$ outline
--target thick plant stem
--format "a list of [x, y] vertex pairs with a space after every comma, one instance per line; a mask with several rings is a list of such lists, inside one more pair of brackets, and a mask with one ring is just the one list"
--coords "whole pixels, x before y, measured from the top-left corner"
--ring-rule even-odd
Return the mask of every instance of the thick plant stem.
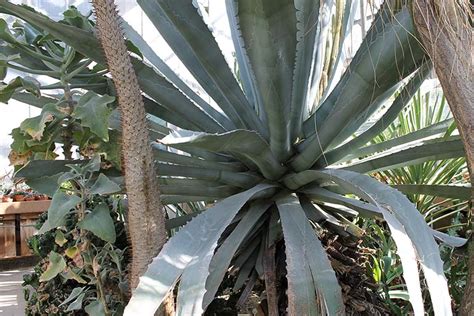
[[263, 265], [267, 297], [268, 311], [268, 316], [278, 316], [278, 301], [277, 284], [276, 265], [275, 260], [276, 248], [275, 243], [266, 248], [264, 253], [263, 260]]
[[130, 60], [122, 32], [116, 7], [113, 0], [92, 0], [95, 11], [97, 31], [116, 90], [121, 115], [122, 137], [122, 166], [128, 199], [128, 232], [131, 244], [132, 259], [130, 273], [130, 289], [136, 288], [140, 277], [145, 271], [152, 258], [156, 256], [166, 240], [166, 232], [158, 185], [155, 175], [153, 155], [148, 136], [146, 114], [138, 81]]
[[[414, 21], [422, 42], [431, 59], [449, 105], [457, 124], [458, 129], [463, 141], [466, 153], [468, 167], [470, 172], [470, 182], [474, 187], [474, 86], [472, 82], [474, 75], [473, 63], [474, 59], [473, 50], [474, 35], [472, 25], [473, 15], [468, 0], [451, 1], [441, 0], [414, 0], [413, 5]], [[471, 315], [474, 310], [474, 241], [472, 237], [473, 201], [473, 195], [471, 192], [471, 209], [469, 218], [471, 219], [471, 235], [469, 245], [469, 273], [460, 313], [462, 315]]]

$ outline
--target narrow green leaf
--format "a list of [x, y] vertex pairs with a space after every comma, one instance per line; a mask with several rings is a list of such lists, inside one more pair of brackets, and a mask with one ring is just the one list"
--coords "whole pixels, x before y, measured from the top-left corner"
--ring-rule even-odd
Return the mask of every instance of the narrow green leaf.
[[[384, 114], [368, 129], [356, 137], [345, 144], [325, 154], [324, 160], [329, 165], [340, 160], [348, 155], [354, 156], [356, 150], [367, 143], [384, 130], [395, 120], [397, 116], [407, 104], [421, 85], [426, 77], [432, 71], [431, 62], [425, 62], [420, 68], [413, 77], [406, 85]], [[406, 139], [406, 142], [419, 139], [421, 133], [418, 133], [417, 138]], [[389, 145], [386, 149], [398, 145], [403, 144], [403, 142]]]
[[159, 176], [186, 177], [197, 179], [218, 182], [231, 185], [238, 187], [247, 189], [262, 180], [258, 175], [247, 172], [243, 172], [239, 173], [235, 172], [216, 170], [203, 168], [183, 166], [182, 165], [156, 164]]
[[303, 115], [308, 103], [310, 75], [316, 59], [314, 57], [316, 34], [318, 29], [317, 25], [319, 20], [320, 0], [298, 0], [293, 2], [296, 8], [297, 30], [297, 35], [296, 54], [293, 78], [293, 82], [291, 108], [290, 118], [291, 122], [290, 130], [292, 134], [290, 141], [294, 141], [302, 132]]
[[218, 162], [210, 161], [207, 159], [202, 159], [198, 157], [176, 153], [162, 149], [163, 145], [155, 143], [152, 146], [154, 150], [154, 155], [157, 160], [163, 162], [167, 162], [175, 164], [205, 168], [216, 170], [234, 171], [236, 172], [245, 171], [246, 167], [242, 164], [238, 162]]
[[464, 146], [459, 136], [453, 136], [446, 138], [441, 138], [423, 141], [410, 145], [410, 147], [401, 149], [395, 148], [392, 150], [384, 152], [378, 155], [372, 156], [366, 159], [343, 168], [343, 169], [353, 171], [360, 173], [366, 173], [396, 168], [432, 160], [438, 160], [461, 157], [465, 156]]
[[391, 19], [390, 23], [385, 24], [373, 38], [366, 39], [338, 84], [330, 95], [318, 109], [316, 113], [308, 119], [308, 136], [305, 142], [309, 142], [305, 149], [291, 161], [291, 166], [298, 171], [308, 169], [317, 161], [339, 133], [351, 120], [365, 109], [374, 99], [393, 86], [417, 68], [425, 56], [414, 34], [414, 28], [408, 8], [404, 8]]
[[148, 61], [165, 77], [175, 86], [187, 96], [203, 110], [225, 128], [229, 130], [235, 127], [231, 121], [224, 115], [216, 110], [199, 96], [198, 94], [183, 81], [176, 74], [154, 51], [148, 44], [126, 21], [122, 19], [121, 24], [127, 38], [133, 42], [140, 50]]
[[449, 198], [468, 200], [472, 198], [473, 194], [473, 188], [469, 185], [434, 185], [412, 184], [402, 184], [400, 185], [393, 185], [393, 187], [402, 192], [406, 194], [420, 194], [440, 197]]

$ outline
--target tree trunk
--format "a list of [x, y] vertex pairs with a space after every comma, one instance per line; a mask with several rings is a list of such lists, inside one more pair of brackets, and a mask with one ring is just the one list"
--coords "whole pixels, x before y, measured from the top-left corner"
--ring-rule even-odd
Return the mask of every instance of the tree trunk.
[[134, 289], [138, 284], [140, 275], [144, 273], [148, 265], [157, 254], [166, 240], [166, 231], [164, 223], [164, 214], [160, 202], [160, 196], [154, 168], [154, 161], [150, 144], [145, 111], [140, 88], [128, 54], [115, 5], [113, 0], [94, 0], [93, 5], [95, 10], [97, 31], [116, 90], [121, 117], [122, 137], [122, 170], [124, 175], [128, 201], [128, 234], [130, 239], [132, 259], [130, 273], [130, 288]]
[[[474, 35], [472, 26], [473, 14], [470, 8], [469, 0], [414, 0], [413, 5], [413, 11], [414, 21], [420, 36], [421, 41], [432, 60], [438, 77], [464, 143], [470, 176], [470, 182], [474, 187], [474, 87], [473, 82], [474, 76], [473, 59], [474, 61], [473, 40]], [[474, 241], [472, 237], [473, 203], [473, 194], [471, 194], [471, 205], [469, 217], [471, 225], [469, 246], [469, 274], [461, 308], [461, 315], [471, 315], [474, 310]]]

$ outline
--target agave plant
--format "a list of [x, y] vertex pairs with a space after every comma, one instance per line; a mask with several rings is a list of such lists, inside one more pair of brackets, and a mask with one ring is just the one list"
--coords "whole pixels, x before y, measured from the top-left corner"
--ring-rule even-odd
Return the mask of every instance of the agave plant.
[[[387, 1], [379, 10], [359, 49], [339, 79], [343, 40], [336, 41], [331, 49], [327, 48], [329, 27], [335, 1], [299, 0], [227, 0], [226, 5], [238, 67], [238, 79], [230, 70], [210, 30], [202, 18], [203, 12], [190, 0], [138, 0], [139, 5], [182, 62], [213, 101], [207, 102], [177, 76], [127, 23], [123, 21], [124, 35], [138, 47], [143, 57], [135, 54], [131, 57], [158, 140], [153, 144], [164, 204], [204, 201], [211, 202], [213, 207], [170, 220], [168, 227], [173, 229], [189, 220], [166, 244], [141, 279], [125, 311], [126, 315], [153, 314], [178, 282], [177, 311], [179, 315], [198, 315], [203, 313], [213, 300], [222, 281], [231, 268], [239, 273], [240, 284], [252, 288], [256, 278], [265, 279], [269, 309], [275, 314], [276, 303], [274, 277], [275, 245], [283, 240], [286, 257], [288, 313], [292, 315], [345, 314], [345, 306], [338, 280], [319, 237], [322, 229], [339, 233], [349, 229], [348, 219], [361, 216], [386, 220], [399, 251], [414, 314], [423, 315], [424, 310], [418, 268], [420, 264], [429, 289], [434, 312], [439, 315], [451, 315], [450, 298], [435, 237], [458, 246], [463, 242], [432, 230], [412, 203], [399, 191], [364, 174], [430, 160], [460, 157], [464, 155], [462, 142], [457, 135], [426, 140], [426, 134], [437, 135], [436, 125], [421, 134], [410, 134], [418, 143], [409, 145], [397, 138], [397, 148], [383, 142], [368, 151], [366, 145], [395, 119], [430, 72], [431, 65], [418, 41], [406, 1]], [[32, 10], [0, 0], [0, 11], [14, 15], [48, 32], [98, 64], [105, 64], [94, 33], [78, 26], [57, 23]], [[350, 0], [343, 6], [338, 2], [337, 35], [347, 36], [353, 11]], [[367, 128], [359, 129], [388, 101], [387, 110]]]

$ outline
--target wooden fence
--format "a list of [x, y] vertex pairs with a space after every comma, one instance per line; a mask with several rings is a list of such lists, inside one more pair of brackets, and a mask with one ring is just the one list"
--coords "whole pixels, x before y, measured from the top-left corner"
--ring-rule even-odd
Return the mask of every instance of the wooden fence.
[[8, 258], [30, 256], [31, 253], [27, 245], [27, 239], [33, 235], [36, 231], [35, 226], [36, 221], [40, 214], [47, 210], [51, 202], [50, 200], [38, 200], [40, 201], [10, 202], [6, 202], [0, 203], [0, 260]]

